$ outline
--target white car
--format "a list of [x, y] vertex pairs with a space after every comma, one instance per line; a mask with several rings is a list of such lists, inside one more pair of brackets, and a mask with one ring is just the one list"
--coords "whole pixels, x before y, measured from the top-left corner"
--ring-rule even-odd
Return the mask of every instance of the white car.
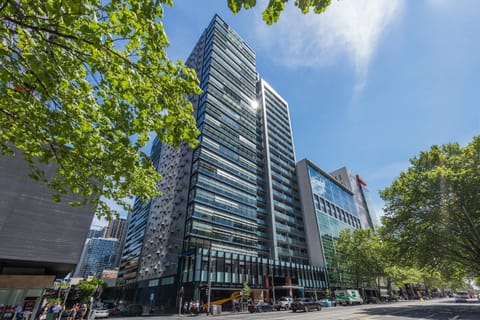
[[468, 299], [469, 301], [470, 296], [468, 292], [464, 291], [460, 291], [455, 294], [454, 293], [455, 301], [456, 302], [467, 302]]
[[94, 310], [95, 314], [95, 318], [107, 318], [109, 317], [109, 313], [108, 309], [104, 308], [97, 308], [95, 309]]
[[276, 309], [279, 310], [289, 310], [290, 308], [290, 306], [293, 300], [293, 298], [289, 297], [283, 297], [278, 300], [276, 305], [275, 306]]

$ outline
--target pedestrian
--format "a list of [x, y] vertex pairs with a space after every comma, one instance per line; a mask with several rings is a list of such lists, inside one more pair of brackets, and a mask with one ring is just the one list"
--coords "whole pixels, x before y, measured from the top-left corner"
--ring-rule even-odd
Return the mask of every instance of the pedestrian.
[[60, 319], [61, 314], [62, 310], [62, 308], [61, 304], [57, 302], [52, 308], [52, 312], [54, 313], [54, 319]]
[[80, 320], [84, 320], [87, 314], [88, 308], [86, 304], [82, 304], [84, 305], [81, 305], [76, 315], [76, 319]]
[[74, 320], [76, 316], [76, 314], [78, 311], [78, 303], [75, 303], [69, 311], [68, 314], [67, 320]]
[[14, 308], [14, 315], [13, 319], [15, 320], [19, 320], [22, 319], [22, 313], [21, 315], [22, 309], [23, 308], [19, 305], [16, 305]]

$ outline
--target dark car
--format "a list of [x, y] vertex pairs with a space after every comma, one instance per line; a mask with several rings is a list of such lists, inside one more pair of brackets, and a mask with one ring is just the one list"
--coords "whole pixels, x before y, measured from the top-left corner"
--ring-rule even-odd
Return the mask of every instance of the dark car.
[[380, 302], [379, 298], [378, 298], [374, 296], [367, 296], [366, 298], [365, 296], [364, 303], [369, 304], [376, 304]]
[[109, 310], [108, 308], [109, 316], [121, 316], [123, 310], [118, 308], [110, 308]]
[[126, 308], [122, 310], [122, 316], [141, 316], [143, 312], [143, 308], [142, 305], [137, 305], [133, 304], [135, 305], [130, 305], [126, 307]]
[[260, 302], [255, 305], [249, 305], [248, 307], [248, 311], [251, 313], [258, 312], [262, 312], [275, 311], [274, 306], [266, 302]]
[[314, 309], [318, 310], [319, 312], [322, 308], [322, 305], [317, 301], [307, 298], [298, 298], [300, 299], [295, 299], [292, 303], [290, 307], [293, 312], [295, 312], [298, 310], [302, 310], [306, 312], [308, 312]]

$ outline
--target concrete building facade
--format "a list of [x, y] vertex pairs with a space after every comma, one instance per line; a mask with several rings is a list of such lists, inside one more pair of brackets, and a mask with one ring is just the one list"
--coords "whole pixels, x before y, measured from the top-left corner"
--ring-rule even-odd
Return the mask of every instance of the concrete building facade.
[[[4, 156], [0, 157], [0, 304], [9, 305], [13, 304], [28, 305], [29, 309], [37, 307], [44, 289], [52, 287], [55, 278], [62, 278], [73, 272], [80, 257], [82, 250], [94, 213], [92, 208], [69, 206], [68, 201], [79, 201], [74, 195], [66, 195], [61, 203], [52, 200], [53, 192], [42, 184], [35, 181], [28, 177], [30, 168], [18, 152], [16, 157]], [[47, 177], [55, 174], [55, 167], [51, 165], [44, 168]]]

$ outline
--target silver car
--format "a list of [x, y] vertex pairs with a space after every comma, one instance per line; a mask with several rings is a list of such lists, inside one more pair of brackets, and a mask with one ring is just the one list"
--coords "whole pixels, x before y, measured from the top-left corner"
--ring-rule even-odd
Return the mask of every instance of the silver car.
[[109, 313], [108, 309], [104, 308], [96, 308], [95, 310], [94, 308], [95, 318], [107, 318], [109, 317]]

